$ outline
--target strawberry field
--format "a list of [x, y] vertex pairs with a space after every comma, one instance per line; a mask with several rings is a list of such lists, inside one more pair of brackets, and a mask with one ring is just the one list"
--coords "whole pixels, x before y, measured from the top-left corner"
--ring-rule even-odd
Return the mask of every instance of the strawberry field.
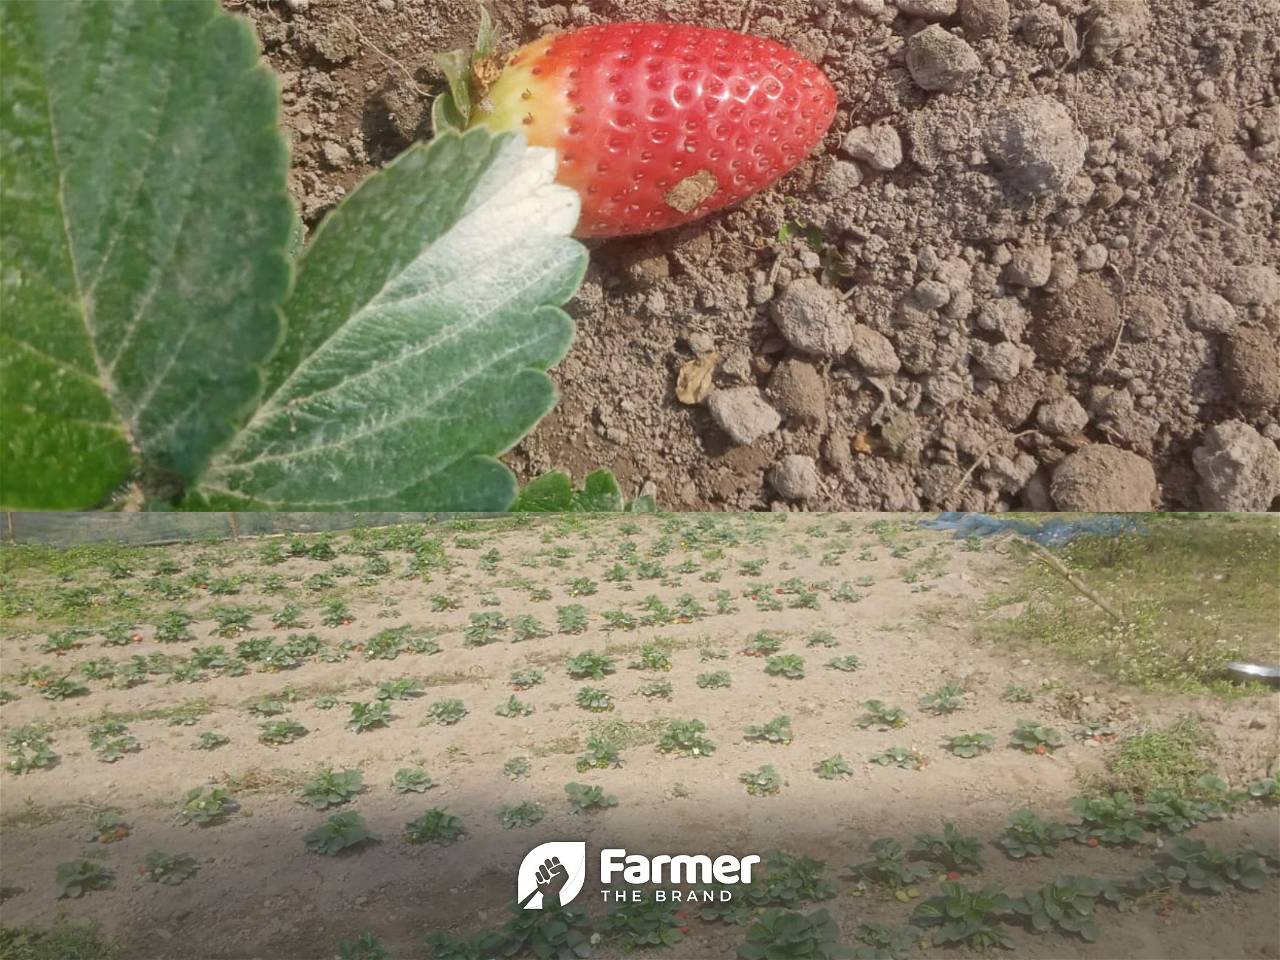
[[[1081, 540], [1053, 554], [1119, 615], [1114, 622], [1018, 538], [959, 539], [916, 522], [853, 515], [559, 516], [398, 526], [333, 534], [128, 548], [108, 544], [63, 550], [9, 545], [3, 549], [2, 956], [65, 957], [78, 936], [82, 957], [619, 957], [635, 949], [667, 957], [958, 957], [997, 947], [1025, 957], [1269, 957], [1277, 955], [1277, 701], [1275, 692], [1224, 683], [1220, 665], [1231, 656], [1275, 654], [1276, 599], [1256, 573], [1275, 566], [1276, 525], [1267, 518], [1148, 519], [1136, 533]], [[762, 868], [726, 902], [716, 889], [683, 888], [681, 901], [604, 902], [592, 859], [605, 846], [640, 852], [760, 854]], [[586, 840], [591, 870], [581, 895], [561, 910], [509, 912], [521, 858], [542, 841]], [[1175, 590], [1138, 589], [1152, 570]]]

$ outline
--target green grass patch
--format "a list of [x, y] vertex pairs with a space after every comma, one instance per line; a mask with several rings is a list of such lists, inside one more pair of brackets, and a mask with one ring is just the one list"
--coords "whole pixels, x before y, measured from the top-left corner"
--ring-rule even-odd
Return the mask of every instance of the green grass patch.
[[99, 939], [93, 926], [68, 924], [48, 929], [0, 927], [0, 957], [4, 960], [118, 960], [122, 955], [120, 949]]
[[1106, 762], [1105, 784], [1090, 784], [1094, 788], [1101, 786], [1107, 791], [1123, 790], [1141, 800], [1154, 789], [1170, 789], [1183, 796], [1193, 796], [1200, 792], [1197, 782], [1204, 774], [1214, 772], [1208, 754], [1213, 744], [1212, 736], [1192, 717], [1182, 717], [1166, 727], [1149, 729], [1121, 740]]

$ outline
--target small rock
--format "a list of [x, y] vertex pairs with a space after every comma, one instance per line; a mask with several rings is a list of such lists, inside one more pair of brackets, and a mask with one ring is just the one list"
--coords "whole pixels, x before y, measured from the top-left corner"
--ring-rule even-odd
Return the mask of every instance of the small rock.
[[1078, 262], [1079, 270], [1083, 272], [1094, 272], [1102, 269], [1106, 264], [1108, 257], [1108, 250], [1102, 243], [1089, 244], [1081, 253]]
[[1064, 436], [1078, 433], [1088, 424], [1089, 416], [1083, 406], [1071, 395], [1043, 402], [1036, 411], [1036, 421], [1041, 430], [1052, 435]]
[[852, 330], [850, 351], [855, 359], [865, 372], [872, 376], [886, 376], [896, 374], [902, 365], [891, 341], [874, 329], [864, 324], [855, 324]]
[[340, 64], [355, 58], [360, 53], [360, 38], [356, 27], [348, 19], [336, 20], [324, 27], [311, 31], [308, 35], [312, 48], [325, 60], [332, 64]]
[[779, 495], [788, 500], [797, 501], [808, 500], [817, 495], [819, 488], [819, 476], [815, 461], [809, 456], [793, 454], [784, 457], [775, 465], [770, 474], [770, 483]]
[[1227, 421], [1209, 429], [1198, 447], [1192, 453], [1193, 466], [1200, 479], [1199, 492], [1203, 507], [1216, 511], [1267, 511], [1280, 493], [1280, 451], [1272, 441], [1262, 436], [1251, 426], [1241, 421]]
[[972, 346], [972, 354], [980, 374], [999, 383], [1003, 383], [1013, 380], [1022, 370], [1026, 364], [1026, 355], [1022, 346], [1008, 341], [992, 344], [976, 339]]
[[777, 429], [781, 422], [781, 418], [777, 411], [766, 402], [756, 387], [742, 387], [712, 392], [707, 403], [713, 419], [735, 443], [746, 445]]
[[873, 126], [861, 126], [853, 128], [843, 139], [841, 149], [851, 156], [866, 163], [874, 169], [880, 171], [892, 170], [901, 164], [903, 157], [902, 143], [898, 131], [888, 124], [877, 124]]
[[1223, 297], [1211, 291], [1202, 291], [1188, 298], [1186, 309], [1186, 320], [1189, 326], [1206, 333], [1219, 334], [1229, 332], [1237, 325], [1239, 318], [1233, 305]]
[[906, 63], [913, 79], [924, 90], [938, 92], [954, 92], [965, 86], [977, 75], [981, 68], [980, 60], [970, 45], [963, 39], [955, 36], [939, 25], [933, 24], [914, 35], [907, 42]]
[[1280, 277], [1274, 269], [1261, 264], [1251, 264], [1233, 267], [1229, 272], [1228, 280], [1223, 290], [1224, 296], [1232, 303], [1238, 306], [1247, 306], [1256, 305], [1269, 306], [1280, 302]]
[[1088, 54], [1095, 62], [1104, 63], [1112, 59], [1120, 49], [1138, 43], [1147, 26], [1148, 18], [1145, 0], [1094, 0], [1089, 9], [1085, 29], [1081, 31]]
[[865, 16], [876, 18], [883, 16], [885, 13], [885, 4], [884, 0], [853, 0], [853, 5], [859, 12]]
[[1007, 34], [1010, 20], [1010, 9], [1008, 0], [960, 0], [959, 7], [961, 22], [967, 34], [976, 38], [1001, 37]]
[[1138, 293], [1128, 297], [1126, 301], [1127, 313], [1127, 329], [1133, 340], [1142, 341], [1155, 339], [1161, 336], [1167, 328], [1170, 320], [1169, 312], [1163, 301], [1151, 295]]
[[1003, 277], [1006, 282], [1014, 285], [1031, 288], [1040, 288], [1047, 284], [1051, 276], [1053, 261], [1052, 249], [1047, 245], [1041, 244], [1028, 247], [1023, 247], [1014, 252], [1004, 269]]
[[905, 15], [935, 21], [945, 20], [955, 15], [957, 8], [957, 0], [895, 0], [895, 4], [900, 12]]
[[1106, 444], [1090, 444], [1064, 458], [1054, 471], [1050, 485], [1050, 493], [1058, 510], [1085, 512], [1113, 511], [1126, 512], [1142, 512], [1151, 510], [1157, 501], [1157, 486], [1154, 471], [1150, 462], [1135, 454]]
[[818, 177], [815, 185], [818, 193], [825, 199], [839, 202], [847, 198], [862, 183], [862, 172], [858, 165], [848, 161], [833, 159], [825, 165]]
[[919, 309], [927, 311], [937, 310], [950, 302], [952, 294], [950, 289], [945, 283], [935, 280], [922, 280], [913, 287], [912, 296], [914, 303]]
[[1083, 277], [1068, 290], [1036, 305], [1036, 322], [1032, 342], [1038, 355], [1053, 362], [1068, 363], [1083, 357], [1091, 350], [1112, 342], [1119, 331], [1120, 319], [1119, 307], [1109, 287], [1095, 273]]
[[1265, 406], [1280, 403], [1280, 350], [1275, 339], [1266, 331], [1251, 327], [1238, 327], [1224, 339], [1220, 362], [1226, 385], [1234, 397], [1242, 404], [1249, 406]]
[[843, 305], [832, 290], [809, 277], [802, 277], [789, 283], [783, 291], [771, 304], [771, 315], [781, 334], [793, 347], [807, 353], [830, 356], [840, 356], [849, 349], [852, 337], [850, 325], [844, 313]]
[[984, 149], [991, 162], [1001, 169], [1008, 183], [1015, 188], [1033, 195], [1041, 195], [1063, 191], [1072, 183], [1083, 167], [1087, 140], [1076, 128], [1073, 119], [1063, 104], [1049, 96], [1037, 96], [1017, 101], [996, 116], [986, 129], [983, 139]]
[[1007, 340], [1016, 341], [1021, 339], [1028, 320], [1027, 314], [1021, 303], [1011, 297], [1001, 297], [984, 304], [976, 318], [976, 325], [981, 329], [998, 333]]
[[786, 416], [802, 423], [825, 426], [827, 419], [827, 390], [825, 380], [814, 365], [797, 359], [786, 359], [775, 368], [769, 380], [768, 394], [778, 410]]
[[1044, 49], [1056, 47], [1062, 42], [1063, 20], [1057, 10], [1047, 4], [1030, 9], [1021, 19], [1019, 26], [1019, 32], [1024, 42], [1033, 47]]
[[349, 166], [352, 160], [351, 154], [346, 147], [333, 141], [323, 141], [322, 148], [325, 161], [332, 169], [344, 169]]

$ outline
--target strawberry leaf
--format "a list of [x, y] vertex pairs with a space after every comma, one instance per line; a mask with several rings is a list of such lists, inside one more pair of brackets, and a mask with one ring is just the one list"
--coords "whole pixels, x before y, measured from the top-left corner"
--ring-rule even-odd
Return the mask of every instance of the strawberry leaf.
[[551, 150], [527, 147], [519, 135], [493, 135], [479, 128], [461, 135], [452, 132], [411, 148], [360, 185], [321, 225], [299, 259], [297, 281], [283, 308], [288, 331], [269, 368], [264, 401], [242, 429], [214, 458], [188, 505], [219, 509], [505, 509], [516, 496], [514, 476], [494, 456], [510, 448], [554, 405], [555, 390], [545, 371], [564, 356], [573, 335], [572, 321], [557, 307], [572, 295], [585, 271], [585, 248], [568, 237], [579, 214], [575, 192], [554, 184], [555, 156]]
[[215, 0], [160, 4], [139, 0], [91, 0], [79, 3], [0, 3], [0, 187], [6, 199], [0, 275], [0, 380], [0, 422], [4, 422], [0, 501], [10, 508], [85, 508], [104, 501], [139, 469], [181, 486], [196, 477], [218, 445], [227, 440], [261, 389], [261, 366], [281, 335], [277, 304], [290, 283], [286, 246], [293, 212], [285, 189], [288, 149], [276, 126], [277, 84], [259, 60], [250, 24], [223, 12]]

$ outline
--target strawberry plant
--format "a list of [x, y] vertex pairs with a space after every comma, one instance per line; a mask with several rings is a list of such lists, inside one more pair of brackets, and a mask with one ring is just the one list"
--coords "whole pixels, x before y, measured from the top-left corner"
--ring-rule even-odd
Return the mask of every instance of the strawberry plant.
[[[640, 625], [636, 617], [624, 610], [618, 610], [607, 610], [602, 613], [606, 630], [634, 630]], [[666, 623], [665, 619], [651, 622], [657, 622]]]
[[639, 653], [639, 658], [630, 665], [632, 669], [663, 672], [671, 671], [673, 664], [670, 652], [665, 646], [654, 643], [648, 643], [641, 646]]
[[212, 750], [225, 745], [230, 742], [230, 738], [214, 731], [202, 731], [194, 745], [194, 749], [205, 750]]
[[165, 643], [184, 642], [194, 640], [194, 635], [190, 632], [189, 628], [194, 619], [188, 611], [173, 609], [165, 612], [155, 625], [155, 640]]
[[861, 663], [858, 657], [854, 655], [846, 655], [833, 658], [827, 662], [826, 666], [830, 669], [846, 672], [852, 672], [857, 670], [861, 667]]
[[837, 646], [837, 641], [833, 634], [825, 630], [821, 630], [811, 633], [806, 639], [806, 646], [811, 647], [824, 647], [828, 648]]
[[1027, 752], [1043, 755], [1051, 753], [1062, 746], [1065, 741], [1059, 733], [1051, 727], [1024, 720], [1017, 720], [1015, 729], [1012, 735], [1012, 741], [1014, 745]]
[[773, 960], [777, 958], [810, 958], [814, 960], [847, 960], [853, 955], [840, 941], [839, 928], [824, 908], [809, 914], [772, 908], [760, 913], [747, 929], [745, 942], [738, 947], [737, 954], [741, 960]]
[[533, 800], [528, 800], [512, 805], [504, 805], [499, 812], [499, 819], [503, 829], [511, 829], [532, 827], [545, 817], [545, 811], [541, 804]]
[[292, 603], [287, 603], [278, 611], [271, 615], [272, 626], [278, 629], [303, 629], [306, 625], [302, 617], [302, 607]]
[[802, 679], [805, 675], [804, 660], [801, 656], [794, 654], [783, 654], [768, 657], [766, 664], [765, 672], [770, 675], [784, 677], [788, 679]]
[[893, 746], [886, 749], [869, 757], [870, 762], [885, 766], [892, 766], [902, 769], [922, 770], [928, 764], [928, 758], [916, 751], [905, 747]]
[[783, 779], [772, 765], [766, 764], [754, 771], [746, 771], [739, 775], [739, 781], [747, 786], [747, 792], [751, 795], [773, 795], [779, 792], [783, 784]]
[[51, 632], [37, 647], [40, 652], [60, 654], [77, 649], [83, 646], [81, 640], [92, 635], [91, 631], [81, 628], [72, 627], [64, 630]]
[[629, 890], [624, 901], [613, 904], [601, 923], [600, 932], [604, 938], [625, 951], [646, 948], [669, 947], [681, 942], [688, 931], [688, 927], [678, 913], [676, 905], [668, 902], [659, 902], [651, 897], [642, 894], [639, 899], [632, 899]]
[[789, 716], [781, 715], [763, 724], [757, 725], [750, 725], [745, 728], [745, 739], [784, 744], [790, 744], [793, 739]]
[[214, 605], [209, 611], [216, 624], [214, 633], [225, 638], [230, 638], [248, 631], [251, 627], [252, 613], [247, 609], [233, 605]]
[[585, 710], [593, 712], [606, 712], [614, 709], [613, 697], [603, 689], [591, 687], [583, 687], [578, 692], [575, 699], [578, 706]]
[[1169, 863], [1162, 868], [1165, 878], [1173, 884], [1183, 883], [1190, 890], [1216, 894], [1223, 894], [1233, 885], [1245, 890], [1260, 890], [1265, 884], [1268, 873], [1266, 861], [1255, 851], [1246, 851], [1237, 855], [1232, 855], [1201, 840], [1179, 837], [1173, 839], [1166, 848]]
[[423, 725], [433, 723], [444, 725], [454, 725], [469, 713], [462, 700], [454, 698], [448, 698], [436, 701], [429, 706], [424, 717]]
[[91, 833], [88, 839], [93, 842], [107, 844], [117, 842], [127, 837], [131, 832], [129, 826], [117, 808], [107, 808], [95, 812], [91, 818]]
[[128, 733], [128, 727], [120, 721], [108, 720], [90, 725], [89, 730], [90, 748], [100, 761], [110, 763], [120, 760], [127, 754], [140, 751], [140, 745], [137, 739]]
[[465, 646], [472, 647], [484, 646], [500, 640], [503, 633], [509, 625], [507, 620], [501, 613], [494, 611], [474, 612], [469, 615], [469, 622], [463, 633]]
[[617, 768], [623, 766], [617, 747], [598, 736], [592, 736], [588, 738], [586, 751], [576, 759], [576, 767], [579, 772], [595, 769]]
[[527, 776], [531, 768], [528, 758], [521, 756], [511, 758], [504, 763], [503, 770], [504, 774], [511, 780], [518, 780]]
[[45, 699], [57, 701], [88, 694], [90, 689], [83, 684], [73, 679], [68, 675], [44, 681], [40, 686], [40, 695]]
[[495, 714], [502, 717], [510, 718], [525, 717], [531, 715], [535, 708], [531, 705], [520, 700], [513, 694], [495, 709]]
[[1013, 942], [1001, 928], [1002, 918], [1010, 913], [1014, 902], [998, 888], [990, 885], [974, 892], [957, 882], [942, 882], [942, 895], [925, 900], [916, 907], [911, 916], [912, 924], [929, 931], [934, 945], [963, 944], [975, 949], [986, 950], [995, 947], [1012, 948]]
[[351, 940], [340, 940], [338, 944], [338, 960], [392, 960], [391, 955], [379, 939], [372, 933], [364, 930]]
[[901, 927], [890, 927], [884, 924], [864, 922], [858, 928], [854, 935], [861, 945], [855, 948], [853, 955], [854, 960], [907, 960], [914, 953], [916, 942], [922, 933], [919, 929], [908, 924]]
[[370, 842], [376, 842], [379, 838], [370, 831], [360, 814], [354, 811], [349, 811], [332, 815], [320, 826], [306, 834], [305, 839], [306, 846], [309, 851], [329, 856], [337, 855], [343, 851]]
[[705, 672], [697, 675], [695, 682], [698, 687], [704, 689], [714, 689], [729, 688], [731, 685], [731, 677], [728, 671], [721, 670], [717, 671]]
[[434, 932], [426, 936], [425, 943], [431, 951], [432, 960], [489, 960], [502, 954], [507, 942], [505, 935], [499, 931], [486, 931], [469, 938], [462, 938], [448, 932]]
[[874, 840], [870, 846], [872, 859], [849, 867], [853, 878], [866, 880], [894, 891], [905, 890], [920, 880], [929, 876], [930, 870], [926, 864], [908, 860], [906, 848], [895, 839], [886, 837]]
[[527, 614], [522, 614], [511, 618], [510, 627], [515, 642], [521, 642], [548, 637], [552, 632], [545, 627], [537, 617]]
[[279, 745], [291, 743], [305, 735], [308, 731], [303, 725], [293, 720], [266, 721], [260, 725], [259, 742], [270, 745]]
[[34, 769], [41, 769], [53, 766], [58, 761], [58, 756], [52, 749], [50, 739], [44, 731], [36, 726], [28, 725], [11, 729], [5, 733], [5, 744], [12, 755], [6, 764], [6, 769], [11, 773], [24, 774]]
[[418, 793], [423, 793], [436, 785], [426, 772], [419, 768], [399, 768], [394, 775], [392, 782], [393, 789], [399, 794]]
[[763, 657], [777, 653], [784, 641], [782, 637], [765, 631], [759, 631], [750, 638], [743, 652], [749, 656]]
[[995, 744], [994, 736], [984, 733], [972, 733], [952, 736], [946, 739], [946, 747], [955, 756], [968, 759], [989, 751]]
[[193, 824], [203, 827], [211, 826], [222, 821], [231, 813], [238, 809], [239, 805], [233, 797], [221, 788], [196, 787], [189, 791], [185, 796], [176, 818], [179, 823], [184, 825]]
[[1027, 688], [1017, 685], [1008, 685], [1002, 694], [1001, 699], [1007, 702], [1024, 703], [1029, 703], [1034, 701], [1034, 694]]
[[567, 591], [570, 596], [579, 597], [591, 596], [597, 593], [598, 587], [594, 581], [587, 577], [578, 577], [570, 580], [567, 586]]
[[152, 851], [147, 856], [143, 864], [139, 869], [139, 875], [147, 881], [173, 886], [179, 885], [194, 876], [198, 869], [197, 861], [194, 857], [187, 855], [171, 855], [158, 851]]
[[520, 669], [512, 671], [510, 676], [510, 680], [513, 687], [518, 690], [525, 690], [544, 682], [544, 676], [541, 671], [534, 669]]
[[586, 912], [574, 906], [560, 906], [553, 896], [553, 903], [544, 903], [539, 910], [524, 910], [517, 902], [509, 905], [513, 916], [503, 928], [502, 956], [513, 957], [530, 953], [538, 960], [576, 960], [590, 956], [592, 952], [592, 934], [591, 919]]
[[920, 699], [919, 705], [924, 709], [935, 714], [940, 715], [952, 713], [962, 706], [965, 692], [963, 688], [955, 685], [945, 685], [937, 690]]
[[406, 700], [422, 692], [422, 682], [411, 678], [402, 678], [396, 680], [380, 682], [375, 692], [375, 698], [380, 701]]
[[264, 717], [278, 716], [286, 712], [288, 705], [282, 700], [276, 697], [268, 697], [248, 704], [246, 708], [252, 715]]
[[430, 600], [430, 604], [432, 612], [442, 612], [460, 609], [460, 602], [456, 597], [446, 594], [434, 594]]
[[854, 767], [842, 756], [838, 754], [819, 760], [814, 769], [820, 779], [831, 780], [851, 777], [854, 773]]
[[112, 884], [112, 873], [106, 866], [94, 860], [86, 859], [80, 859], [59, 864], [55, 868], [55, 879], [60, 891], [60, 898], [80, 898], [86, 893], [110, 888]]
[[667, 680], [652, 680], [644, 683], [639, 687], [638, 692], [643, 696], [647, 698], [668, 699], [672, 696], [673, 688], [671, 681]]
[[911, 853], [919, 858], [935, 862], [942, 866], [948, 874], [957, 873], [979, 873], [982, 869], [982, 842], [978, 837], [964, 835], [953, 821], [944, 821], [942, 834], [918, 834]]
[[826, 863], [820, 860], [779, 850], [768, 852], [765, 866], [763, 882], [753, 883], [749, 897], [756, 906], [794, 906], [800, 903], [828, 900], [837, 894], [836, 887], [825, 877]]
[[865, 701], [863, 705], [867, 712], [858, 721], [858, 726], [864, 728], [874, 727], [882, 731], [903, 728], [907, 722], [905, 713], [901, 708], [889, 707], [879, 700], [873, 699]]
[[588, 650], [568, 658], [566, 665], [570, 677], [574, 679], [603, 679], [606, 675], [614, 673], [616, 668], [616, 663], [614, 658]]
[[345, 601], [340, 597], [329, 597], [321, 605], [321, 623], [328, 627], [336, 627], [348, 625], [354, 622], [354, 615]]
[[317, 776], [303, 786], [300, 801], [309, 805], [314, 809], [321, 810], [346, 803], [353, 797], [364, 790], [363, 775], [359, 770], [349, 769], [338, 772], [330, 768], [319, 771]]
[[588, 624], [588, 615], [585, 607], [577, 604], [557, 607], [557, 623], [559, 632], [565, 634], [579, 634], [586, 631]]
[[1146, 841], [1146, 834], [1135, 804], [1127, 793], [1117, 791], [1108, 796], [1078, 797], [1072, 803], [1073, 810], [1081, 822], [1070, 827], [1072, 836], [1079, 842], [1094, 846], [1126, 846]]
[[702, 735], [706, 728], [703, 722], [696, 720], [674, 720], [668, 722], [661, 732], [658, 739], [658, 749], [662, 752], [695, 757], [708, 756], [716, 750], [714, 743]]
[[405, 626], [383, 629], [365, 642], [363, 652], [366, 660], [394, 660], [405, 650], [409, 642], [409, 627]]
[[1061, 876], [1037, 889], [1029, 892], [1012, 902], [1014, 912], [1027, 918], [1032, 930], [1041, 934], [1055, 930], [1071, 935], [1077, 935], [1089, 942], [1095, 941], [1100, 933], [1095, 914], [1096, 902], [1104, 886], [1098, 881], [1089, 877], [1068, 875]]
[[1019, 860], [1026, 858], [1051, 857], [1056, 846], [1073, 834], [1066, 824], [1055, 821], [1042, 819], [1030, 809], [1024, 809], [1011, 815], [1006, 827], [994, 841], [1011, 859]]
[[1174, 790], [1166, 788], [1156, 788], [1148, 793], [1140, 815], [1140, 820], [1145, 828], [1154, 832], [1166, 834], [1177, 834], [1185, 832], [1202, 822], [1221, 817], [1224, 813], [1217, 804], [1185, 797]]
[[448, 844], [454, 842], [466, 832], [457, 816], [449, 813], [443, 808], [432, 808], [413, 820], [408, 822], [405, 827], [405, 837], [411, 843], [420, 844], [425, 843]]
[[602, 787], [595, 785], [588, 785], [573, 782], [565, 784], [565, 788], [572, 813], [584, 813], [606, 809], [617, 805], [618, 801], [616, 796], [605, 794]]

